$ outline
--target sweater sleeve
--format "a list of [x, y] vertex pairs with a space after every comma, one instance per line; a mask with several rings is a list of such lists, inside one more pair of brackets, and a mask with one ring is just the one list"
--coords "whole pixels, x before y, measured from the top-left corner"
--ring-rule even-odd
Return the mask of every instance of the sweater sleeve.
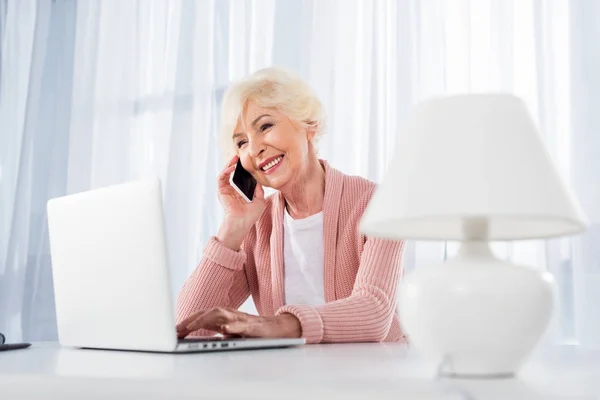
[[[222, 245], [216, 238], [212, 237], [206, 245], [201, 262], [184, 284], [177, 298], [176, 315], [177, 324], [196, 311], [210, 309], [214, 307], [225, 307], [237, 309], [248, 297], [250, 293], [244, 268], [247, 258], [246, 252], [242, 249], [236, 252]], [[199, 330], [190, 335], [195, 336], [204, 336], [213, 335], [214, 332]]]
[[396, 307], [397, 291], [402, 272], [401, 261], [404, 242], [387, 240], [375, 238], [367, 238], [361, 257], [360, 265], [352, 292], [349, 297], [314, 307], [306, 305], [288, 305], [278, 309], [277, 314], [288, 313], [295, 315], [300, 321], [302, 329], [302, 335], [308, 343], [345, 342], [380, 342], [385, 339], [389, 331]]

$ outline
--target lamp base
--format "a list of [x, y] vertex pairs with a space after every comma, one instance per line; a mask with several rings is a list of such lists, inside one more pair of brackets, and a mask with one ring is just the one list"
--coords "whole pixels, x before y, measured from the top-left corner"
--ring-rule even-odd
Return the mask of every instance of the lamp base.
[[459, 255], [454, 259], [437, 266], [418, 268], [404, 278], [399, 291], [399, 306], [401, 322], [411, 342], [419, 349], [439, 363], [439, 373], [446, 376], [469, 377], [503, 377], [513, 375], [535, 347], [548, 325], [551, 317], [554, 300], [555, 284], [551, 274], [533, 268], [511, 264], [495, 258], [487, 241], [462, 242]]

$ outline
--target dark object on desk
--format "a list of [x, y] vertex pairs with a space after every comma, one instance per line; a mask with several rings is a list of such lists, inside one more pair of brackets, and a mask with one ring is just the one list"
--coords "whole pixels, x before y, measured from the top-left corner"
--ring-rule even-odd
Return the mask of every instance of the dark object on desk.
[[30, 347], [32, 345], [29, 343], [14, 343], [10, 344], [6, 344], [0, 345], [0, 351], [6, 351], [11, 350], [22, 349]]
[[1, 333], [0, 334], [0, 351], [9, 350], [13, 350], [26, 348], [31, 346], [31, 344], [29, 343], [19, 343], [5, 344], [5, 340], [6, 340], [5, 336]]

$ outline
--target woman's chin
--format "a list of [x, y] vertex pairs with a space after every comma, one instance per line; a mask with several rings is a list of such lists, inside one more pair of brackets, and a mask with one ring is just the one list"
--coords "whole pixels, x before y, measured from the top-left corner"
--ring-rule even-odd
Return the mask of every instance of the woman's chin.
[[280, 190], [286, 186], [289, 182], [289, 178], [288, 180], [287, 177], [278, 175], [279, 176], [271, 176], [267, 177], [265, 184], [262, 186], [269, 187], [276, 190]]

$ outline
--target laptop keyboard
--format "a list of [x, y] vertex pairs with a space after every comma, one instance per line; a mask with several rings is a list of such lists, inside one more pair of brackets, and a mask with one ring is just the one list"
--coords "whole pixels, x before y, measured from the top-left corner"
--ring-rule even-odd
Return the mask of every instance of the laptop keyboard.
[[244, 338], [226, 338], [217, 336], [217, 337], [189, 338], [179, 339], [177, 343], [187, 345], [191, 349], [226, 349], [233, 348], [242, 341], [249, 340]]
[[235, 338], [213, 337], [208, 337], [206, 338], [186, 338], [180, 339], [179, 338], [178, 343], [182, 343], [215, 342], [226, 342], [235, 341], [237, 342], [246, 340], [243, 338]]

